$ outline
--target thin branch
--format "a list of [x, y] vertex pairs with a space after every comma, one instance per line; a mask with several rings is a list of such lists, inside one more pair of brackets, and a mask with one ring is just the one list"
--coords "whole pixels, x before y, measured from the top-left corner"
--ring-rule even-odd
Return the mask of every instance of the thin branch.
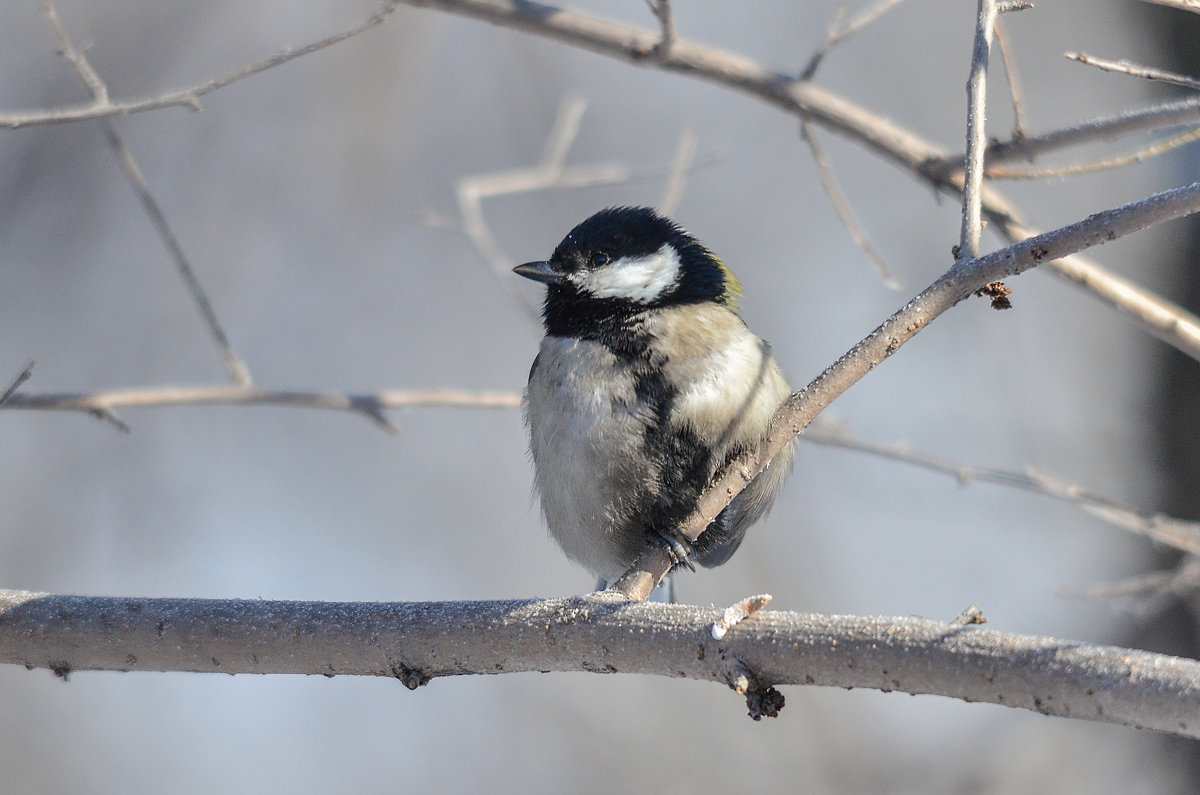
[[553, 126], [547, 138], [541, 160], [533, 166], [469, 176], [458, 181], [455, 190], [463, 233], [504, 284], [512, 284], [510, 269], [514, 263], [505, 254], [487, 224], [482, 207], [483, 200], [502, 196], [537, 191], [620, 183], [630, 179], [630, 168], [620, 161], [607, 161], [567, 167], [565, 160], [570, 147], [576, 138], [587, 103], [583, 98], [576, 95], [566, 95], [562, 100]]
[[[359, 413], [395, 432], [396, 428], [381, 418], [385, 410], [420, 407], [518, 409], [522, 397], [518, 391], [418, 390], [387, 390], [372, 394], [313, 393], [228, 386], [158, 387], [136, 388], [90, 393], [17, 394], [16, 389], [27, 379], [33, 368], [32, 361], [0, 400], [3, 409], [83, 412], [114, 421], [116, 409], [216, 405], [265, 406], [308, 408]], [[1200, 524], [1156, 513], [1144, 514], [1119, 502], [1033, 469], [1023, 472], [967, 465], [906, 448], [900, 444], [884, 445], [858, 439], [839, 429], [809, 428], [801, 440], [874, 455], [950, 475], [963, 483], [982, 482], [1022, 489], [1069, 502], [1106, 522], [1183, 550], [1200, 553]], [[118, 426], [127, 431], [128, 426], [118, 421]]]
[[982, 204], [981, 189], [984, 173], [984, 156], [987, 148], [986, 121], [986, 83], [993, 32], [998, 13], [995, 0], [979, 0], [972, 57], [967, 87], [968, 98], [966, 128], [966, 152], [964, 160], [964, 179], [962, 191], [962, 218], [959, 242], [956, 259], [971, 259], [979, 256], [982, 227]]
[[[82, 106], [0, 115], [0, 128], [52, 123], [65, 123], [183, 105], [199, 109], [197, 98], [237, 81], [339, 42], [384, 22], [400, 0], [386, 3], [379, 13], [348, 30], [297, 49], [287, 48], [264, 60], [247, 65], [225, 76], [157, 97], [114, 103], [105, 107]], [[1200, 100], [1183, 100], [1123, 114], [1117, 117], [1093, 121], [1039, 135], [990, 144], [987, 154], [988, 163], [1030, 158], [1045, 152], [1102, 139], [1144, 131], [1200, 123]], [[901, 0], [879, 0], [875, 5], [865, 10], [846, 27], [853, 33]], [[929, 158], [925, 165], [931, 174], [943, 168], [948, 173], [961, 168], [962, 156], [957, 154]], [[505, 20], [483, 13], [489, 5], [505, 5], [484, 1], [478, 9], [446, 7], [448, 11], [482, 16], [497, 24], [505, 24]], [[583, 16], [601, 30], [615, 25]], [[628, 52], [628, 57], [636, 59], [645, 53], [640, 45]], [[536, 8], [572, 16], [577, 15], [547, 6]], [[420, 0], [407, 0], [409, 5], [431, 5]], [[552, 35], [551, 32], [522, 27], [530, 32]], [[601, 35], [601, 48], [613, 37]], [[696, 48], [720, 56], [726, 55], [720, 51]], [[455, 6], [454, 0], [446, 0], [445, 6]], [[622, 35], [625, 26], [616, 26]], [[1163, 4], [1170, 5], [1172, 0], [1163, 0]], [[1183, 0], [1182, 7], [1193, 0]], [[592, 27], [585, 22], [581, 29]], [[853, 136], [852, 130], [841, 130]], [[704, 72], [699, 68], [689, 71]]]
[[427, 223], [457, 228], [491, 269], [493, 275], [527, 310], [530, 317], [537, 314], [526, 293], [518, 288], [511, 277], [512, 260], [503, 250], [487, 223], [483, 202], [494, 198], [543, 190], [571, 189], [628, 182], [645, 177], [667, 179], [659, 205], [666, 213], [681, 200], [688, 172], [708, 163], [693, 164], [696, 136], [689, 130], [681, 134], [671, 165], [666, 172], [646, 169], [636, 171], [622, 161], [607, 161], [569, 166], [565, 160], [579, 132], [588, 103], [577, 94], [567, 94], [562, 99], [554, 122], [544, 144], [542, 158], [531, 166], [463, 177], [454, 185], [459, 214], [458, 219], [449, 219], [430, 214], [426, 219]]
[[218, 318], [214, 307], [157, 200], [154, 196], [136, 160], [117, 133], [111, 119], [100, 119], [106, 139], [116, 155], [128, 180], [160, 238], [166, 246], [188, 291], [201, 314], [210, 334], [219, 350], [225, 370], [234, 384], [249, 385], [252, 381], [248, 365], [234, 351], [228, 336]]
[[[997, 20], [994, 35], [1006, 76], [1014, 117], [1012, 137], [1019, 140], [1026, 136], [1026, 127], [1022, 94], [1015, 67], [1010, 56], [1007, 38], [1004, 32], [1004, 27], [1001, 20]], [[986, 173], [990, 177], [990, 168]]]
[[1108, 583], [1102, 583], [1081, 588], [1065, 588], [1060, 591], [1064, 596], [1101, 600], [1132, 599], [1139, 597], [1161, 597], [1174, 590], [1173, 583], [1177, 575], [1177, 571], [1155, 571]]
[[655, 46], [654, 53], [657, 57], [664, 57], [668, 55], [676, 39], [676, 33], [670, 0], [645, 0], [647, 6], [659, 21], [661, 30], [661, 39]]
[[841, 430], [811, 427], [799, 438], [803, 441], [860, 452], [904, 463], [952, 476], [965, 485], [975, 482], [990, 483], [1032, 492], [1066, 502], [1111, 525], [1193, 554], [1200, 554], [1200, 522], [1187, 521], [1158, 513], [1144, 514], [1129, 506], [1031, 467], [1025, 472], [967, 465], [910, 449], [903, 445], [883, 445], [856, 438]]
[[[760, 99], [848, 137], [889, 160], [911, 170], [939, 190], [960, 196], [962, 187], [961, 168], [957, 174], [944, 168], [950, 155], [941, 148], [905, 128], [809, 81], [794, 79], [733, 53], [678, 39], [667, 58], [649, 60], [646, 56], [658, 38], [654, 32], [526, 0], [404, 0], [408, 5], [440, 9], [546, 37], [646, 67], [661, 69], [709, 81]], [[1187, 311], [1079, 256], [1046, 264], [1050, 270], [1090, 292], [1142, 326], [1148, 333], [1200, 361], [1200, 320]], [[982, 194], [983, 211], [1010, 241], [1019, 229], [1028, 237], [1036, 233], [1019, 219], [1019, 214], [1001, 194], [985, 185]], [[1200, 103], [1184, 104], [1111, 125], [1111, 131], [1176, 123], [1181, 116], [1200, 121]], [[1085, 135], [1077, 130], [1066, 137]]]
[[823, 42], [813, 54], [799, 76], [800, 80], [811, 80], [825, 58], [838, 44], [861, 31], [903, 0], [879, 0], [861, 11], [848, 23], [844, 23], [847, 5], [844, 1], [839, 3], [827, 29]]
[[[408, 5], [434, 7], [564, 41], [614, 57], [710, 80], [758, 97], [798, 115], [808, 114], [817, 122], [916, 172], [940, 190], [959, 194], [962, 180], [953, 173], [962, 161], [894, 123], [808, 82], [794, 80], [732, 53], [679, 41], [666, 59], [647, 60], [645, 56], [655, 45], [654, 33], [533, 2], [506, 0], [404, 0]], [[1073, 256], [1070, 260], [1051, 264], [1050, 269], [1094, 294], [1140, 324], [1153, 335], [1190, 356], [1200, 359], [1200, 322], [1192, 314], [1085, 259]], [[71, 121], [182, 104], [196, 105], [196, 97], [263, 70], [337, 42], [382, 22], [394, 7], [394, 3], [355, 28], [295, 51], [287, 50], [229, 75], [181, 92], [104, 108], [85, 107], [0, 116], [0, 127]], [[992, 160], [1031, 156], [1036, 152], [1141, 130], [1200, 122], [1200, 101], [1189, 100], [1081, 125], [1034, 138], [995, 145], [987, 156]], [[1010, 241], [1016, 229], [1032, 230], [1016, 221], [1016, 213], [997, 193], [985, 190], [984, 207], [993, 221], [1004, 219]]]
[[490, 269], [493, 277], [524, 309], [527, 317], [537, 317], [537, 310], [524, 291], [520, 290], [511, 277], [513, 263], [494, 236], [487, 222], [483, 207], [483, 200], [509, 195], [545, 190], [576, 188], [625, 182], [630, 178], [631, 170], [624, 162], [606, 161], [583, 165], [566, 166], [566, 157], [579, 131], [588, 102], [582, 97], [570, 92], [561, 99], [555, 120], [543, 146], [543, 153], [538, 163], [531, 166], [468, 176], [459, 180], [454, 186], [459, 218], [448, 223], [459, 229]]
[[[1160, 297], [1136, 284], [1101, 267], [1085, 256], [1076, 254], [1057, 259], [1045, 265], [1050, 273], [1084, 288], [1119, 313], [1134, 321], [1148, 333], [1196, 360], [1200, 360], [1200, 318], [1177, 305]], [[1036, 231], [1017, 220], [1013, 214], [988, 213], [995, 230], [1011, 243], [1016, 244], [1031, 237]]]
[[657, 206], [664, 215], [673, 215], [684, 195], [688, 173], [691, 167], [698, 139], [695, 133], [689, 129], [682, 132], [678, 140], [666, 181]]
[[904, 0], [877, 0], [874, 4], [865, 8], [840, 30], [837, 37], [837, 43], [856, 34], [874, 22]]
[[849, 202], [838, 183], [828, 156], [816, 135], [809, 120], [802, 119], [800, 127], [801, 135], [809, 147], [818, 170], [822, 186], [834, 209], [853, 240], [871, 263], [880, 279], [891, 289], [898, 290], [902, 284], [882, 256], [875, 248], [865, 230], [855, 215]]
[[1191, 554], [1184, 557], [1174, 569], [1163, 571], [1154, 571], [1110, 583], [1103, 583], [1080, 588], [1061, 590], [1065, 595], [1093, 599], [1118, 600], [1141, 600], [1138, 612], [1147, 615], [1153, 615], [1177, 600], [1182, 600], [1186, 605], [1200, 588], [1200, 558]]
[[[110, 118], [100, 118], [99, 122], [110, 146], [115, 153], [125, 175], [157, 232], [169, 251], [221, 354], [227, 372], [234, 384], [247, 385], [251, 382], [248, 367], [234, 351], [209, 299], [151, 190], [133, 154], [124, 144]], [[96, 103], [108, 103], [108, 92], [104, 83], [82, 53], [74, 47], [62, 24], [52, 3], [44, 3], [42, 10], [60, 48], [60, 54], [73, 68], [83, 84], [91, 92]]]
[[1200, 126], [1127, 154], [1111, 158], [1069, 165], [1040, 168], [1028, 168], [987, 165], [986, 174], [989, 178], [1000, 179], [1037, 179], [1073, 176], [1117, 168], [1141, 162], [1188, 144], [1200, 138]]
[[1195, 13], [1200, 13], [1200, 0], [1141, 0], [1144, 2], [1156, 4]]
[[383, 23], [395, 9], [400, 0], [388, 0], [379, 12], [349, 29], [298, 48], [285, 48], [265, 59], [248, 64], [226, 75], [179, 90], [153, 97], [113, 102], [94, 100], [90, 103], [38, 110], [0, 113], [0, 127], [13, 129], [27, 126], [68, 123], [100, 118], [138, 113], [170, 107], [187, 107], [197, 111], [201, 109], [199, 98], [233, 83], [338, 43]]
[[441, 389], [425, 390], [387, 390], [375, 393], [346, 394], [269, 390], [251, 386], [229, 385], [223, 386], [161, 387], [127, 389], [90, 393], [14, 394], [1, 408], [84, 412], [115, 423], [122, 431], [130, 428], [116, 416], [116, 409], [174, 406], [222, 405], [295, 407], [355, 412], [392, 432], [399, 429], [384, 416], [384, 410], [414, 407], [516, 408], [521, 404], [518, 392]]
[[[695, 509], [677, 528], [681, 536], [694, 541], [749, 482], [770, 465], [772, 459], [805, 428], [837, 397], [891, 355], [937, 317], [987, 283], [1014, 276], [1036, 266], [1165, 221], [1200, 212], [1200, 181], [1093, 215], [1077, 223], [1020, 242], [974, 260], [959, 260], [951, 269], [905, 305], [803, 389], [793, 394], [775, 414], [769, 434], [760, 445], [731, 461], [723, 473], [701, 496]], [[672, 561], [662, 548], [653, 544], [612, 587], [630, 598], [643, 599], [671, 569]]]
[[[986, 158], [990, 170], [992, 165], [1019, 160], [1031, 161], [1040, 155], [1074, 146], [1112, 139], [1127, 135], [1186, 126], [1193, 127], [1200, 124], [1200, 99], [1189, 99], [1121, 113], [1117, 116], [1092, 120], [1040, 134], [990, 143]], [[931, 172], [952, 173], [961, 167], [961, 158], [948, 157], [939, 162], [927, 164]]]
[[1123, 59], [1114, 61], [1100, 58], [1079, 52], [1067, 52], [1064, 57], [1107, 71], [1126, 74], [1144, 79], [1162, 81], [1195, 90], [1200, 90], [1200, 80], [1164, 70], [1139, 64]]
[[48, 669], [62, 676], [85, 670], [362, 675], [394, 677], [412, 689], [444, 676], [542, 671], [617, 672], [692, 678], [761, 691], [770, 685], [803, 684], [936, 694], [1063, 716], [1158, 730], [1200, 738], [1200, 662], [1148, 652], [1004, 632], [912, 617], [858, 617], [763, 611], [731, 628], [720, 641], [710, 634], [722, 611], [680, 605], [632, 604], [604, 595], [559, 600], [419, 603], [335, 603], [252, 600], [128, 599], [0, 591], [0, 663]]
[[22, 385], [31, 378], [35, 360], [30, 360], [22, 371], [15, 378], [0, 396], [0, 406], [2, 406], [10, 401], [14, 396]]

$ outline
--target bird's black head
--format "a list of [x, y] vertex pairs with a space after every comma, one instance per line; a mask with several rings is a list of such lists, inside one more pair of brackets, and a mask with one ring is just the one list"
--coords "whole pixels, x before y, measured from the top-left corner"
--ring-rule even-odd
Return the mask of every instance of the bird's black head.
[[619, 207], [602, 210], [579, 224], [558, 244], [549, 261], [527, 263], [514, 269], [518, 274], [548, 284], [544, 315], [549, 333], [570, 333], [634, 315], [650, 308], [709, 301], [735, 307], [740, 285], [720, 260], [675, 223], [646, 207]]

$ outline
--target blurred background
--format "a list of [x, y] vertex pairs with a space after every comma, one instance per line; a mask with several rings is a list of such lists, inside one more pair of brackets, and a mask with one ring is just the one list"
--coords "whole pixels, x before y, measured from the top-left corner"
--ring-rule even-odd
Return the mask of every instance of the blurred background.
[[[951, 264], [959, 207], [853, 144], [821, 133], [844, 191], [902, 288], [881, 281], [834, 214], [795, 119], [744, 95], [444, 13], [401, 7], [383, 27], [204, 96], [202, 113], [173, 108], [115, 119], [258, 386], [334, 392], [436, 387], [519, 390], [538, 344], [537, 286], [495, 271], [455, 224], [457, 181], [537, 163], [566, 96], [588, 102], [567, 163], [623, 162], [633, 175], [621, 184], [522, 193], [482, 205], [500, 251], [515, 262], [545, 257], [570, 226], [605, 205], [659, 203], [681, 135], [695, 134], [696, 158], [674, 216], [731, 265], [746, 287], [742, 316], [771, 343], [794, 384], [804, 384]], [[934, 697], [789, 687], [780, 719], [751, 723], [740, 698], [714, 685], [650, 677], [534, 674], [437, 680], [413, 693], [391, 679], [76, 672], [66, 685], [49, 672], [0, 667], [0, 791], [18, 793], [387, 790], [608, 791], [651, 780], [656, 792], [786, 788], [810, 792], [1180, 792], [1197, 788], [1196, 744], [1125, 729]], [[541, 528], [518, 411], [424, 408], [392, 414], [404, 431], [393, 437], [356, 414], [265, 407], [181, 407], [123, 411], [131, 435], [83, 414], [0, 412], [0, 587], [82, 594], [344, 600], [446, 600], [571, 595], [591, 590], [590, 576], [564, 559]], [[1190, 608], [1171, 599], [1113, 602], [1068, 595], [1175, 563], [1172, 557], [1059, 501], [984, 484], [968, 485], [903, 464], [801, 442], [794, 474], [774, 510], [726, 567], [678, 578], [679, 601], [723, 606], [753, 592], [772, 592], [774, 609], [950, 618], [977, 601], [995, 629], [1196, 654]], [[825, 416], [857, 436], [973, 464], [1020, 470], [1033, 465], [1135, 507], [1195, 516], [1197, 369], [1073, 286], [1036, 271], [1009, 282], [1015, 309], [996, 313], [976, 299], [950, 312], [835, 403]], [[227, 376], [199, 314], [95, 122], [0, 131], [0, 382], [37, 359], [26, 393], [223, 382]], [[349, 27], [375, 11], [373, 3], [58, 2], [59, 17], [118, 100], [167, 93]], [[1066, 61], [1065, 50], [1186, 70], [1196, 48], [1191, 15], [1134, 2], [1063, 0], [1004, 18], [1032, 133], [1177, 96], [1179, 92]], [[830, 54], [816, 80], [950, 148], [961, 149], [975, 3], [909, 0]], [[797, 73], [820, 43], [837, 2], [676, 3], [678, 34]], [[1196, 146], [1129, 169], [1003, 187], [1044, 230], [1197, 177]], [[64, 62], [35, 1], [0, 5], [0, 108], [11, 111], [79, 103], [88, 96]], [[1173, 224], [1090, 252], [1108, 267], [1177, 300], [1199, 291], [1186, 225]], [[992, 68], [989, 134], [1007, 138], [1013, 122], [1002, 71]], [[655, 28], [642, 0], [570, 6]]]

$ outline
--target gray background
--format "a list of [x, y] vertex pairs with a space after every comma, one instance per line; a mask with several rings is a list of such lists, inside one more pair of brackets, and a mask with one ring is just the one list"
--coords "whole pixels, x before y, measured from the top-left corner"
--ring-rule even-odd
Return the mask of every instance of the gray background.
[[[116, 120], [260, 386], [335, 391], [441, 386], [516, 389], [522, 385], [540, 333], [514, 291], [537, 301], [537, 287], [498, 280], [459, 233], [422, 223], [422, 217], [453, 212], [456, 179], [534, 163], [564, 94], [577, 90], [591, 103], [569, 161], [623, 160], [644, 173], [665, 171], [682, 130], [695, 130], [706, 166], [693, 173], [675, 216], [732, 266], [744, 283], [743, 317], [773, 346], [794, 384], [806, 382], [949, 265], [959, 208], [851, 144], [824, 137], [855, 210], [906, 286], [898, 293], [881, 284], [832, 212], [793, 118], [732, 92], [441, 13], [401, 8], [383, 28], [208, 95], [201, 114], [175, 108]], [[414, 693], [383, 679], [76, 673], [66, 685], [47, 672], [0, 668], [0, 788], [7, 792], [321, 791], [370, 788], [469, 791], [794, 788], [809, 791], [1177, 791], [1184, 775], [1161, 763], [1153, 735], [930, 697], [790, 687], [781, 719], [751, 723], [739, 698], [712, 684], [628, 676], [534, 675], [438, 680]], [[83, 415], [0, 413], [0, 585], [83, 594], [366, 600], [470, 599], [583, 593], [590, 577], [564, 560], [539, 526], [522, 423], [515, 411], [424, 409], [395, 414], [405, 432], [393, 438], [356, 415], [269, 408], [184, 408], [125, 411], [132, 436]], [[680, 601], [718, 605], [768, 590], [777, 609], [950, 618], [975, 600], [999, 629], [1119, 643], [1140, 618], [1107, 603], [1064, 598], [1062, 590], [1134, 574], [1147, 567], [1147, 545], [1048, 498], [954, 480], [851, 453], [801, 444], [795, 472], [774, 511], [726, 567], [679, 578]], [[973, 463], [1019, 468], [1032, 464], [1148, 510], [1158, 503], [1151, 453], [1154, 342], [1071, 286], [1037, 272], [1013, 281], [1015, 310], [998, 314], [976, 300], [955, 309], [848, 393], [828, 413], [858, 435]], [[93, 122], [0, 133], [0, 381], [37, 359], [30, 392], [222, 381], [224, 374], [197, 312]], [[371, 4], [209, 3], [148, 4], [60, 2], [60, 16], [118, 99], [164, 93], [346, 27], [372, 12]], [[818, 80], [950, 147], [960, 147], [975, 3], [912, 0], [830, 55]], [[1066, 49], [1156, 63], [1154, 36], [1116, 2], [1061, 0], [1006, 19], [1034, 132], [1143, 103], [1166, 92], [1062, 60]], [[725, 47], [782, 70], [799, 70], [821, 38], [834, 2], [677, 3], [680, 36]], [[534, 193], [495, 200], [485, 210], [505, 253], [516, 261], [544, 257], [572, 224], [606, 204], [657, 202], [662, 180], [643, 178], [619, 186]], [[84, 100], [33, 2], [0, 7], [0, 107], [17, 110]], [[1183, 159], [1170, 158], [1114, 173], [1005, 187], [1044, 229], [1185, 180]], [[1122, 240], [1093, 253], [1109, 267], [1170, 293], [1170, 229]], [[641, 0], [576, 6], [652, 27]], [[1012, 117], [996, 70], [990, 134], [1007, 136]]]

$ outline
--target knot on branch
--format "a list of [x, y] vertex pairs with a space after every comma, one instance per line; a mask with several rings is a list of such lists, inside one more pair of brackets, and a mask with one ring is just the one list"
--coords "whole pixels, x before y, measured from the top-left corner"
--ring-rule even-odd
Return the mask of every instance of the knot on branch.
[[768, 686], [763, 689], [754, 689], [746, 692], [745, 696], [749, 716], [756, 721], [760, 721], [763, 717], [776, 718], [786, 703], [782, 693], [772, 686]]
[[393, 663], [391, 667], [391, 673], [393, 677], [397, 679], [409, 690], [415, 690], [419, 687], [426, 685], [431, 680], [432, 676], [410, 667], [402, 663]]
[[731, 688], [736, 692], [745, 696], [749, 717], [756, 721], [760, 721], [764, 717], [777, 718], [785, 704], [785, 697], [772, 685], [760, 684], [750, 671], [739, 660], [735, 660], [737, 667], [740, 671], [729, 683]]

